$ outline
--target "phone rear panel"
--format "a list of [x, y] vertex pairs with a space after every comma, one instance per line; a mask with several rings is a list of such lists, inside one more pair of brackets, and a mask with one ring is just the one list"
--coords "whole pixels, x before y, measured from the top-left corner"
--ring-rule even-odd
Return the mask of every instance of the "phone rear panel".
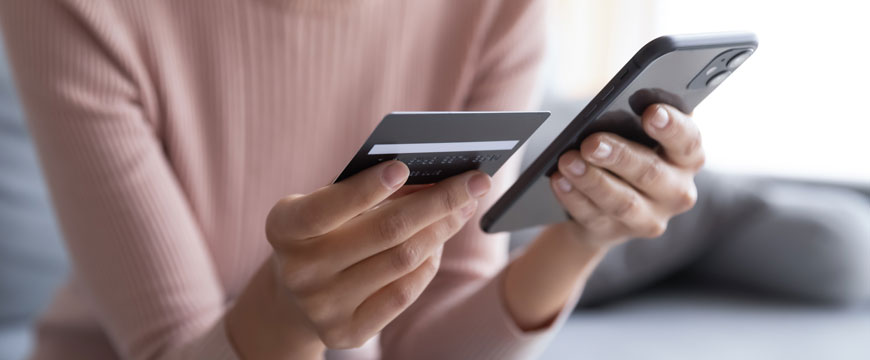
[[657, 38], [642, 48], [577, 116], [505, 194], [483, 217], [481, 225], [486, 232], [506, 231], [567, 220], [567, 216], [550, 190], [548, 176], [556, 170], [558, 156], [568, 150], [578, 148], [583, 139], [596, 132], [610, 132], [651, 147], [657, 146], [656, 142], [645, 134], [641, 125], [641, 115], [649, 105], [660, 103], [669, 104], [688, 114], [753, 53], [757, 46], [755, 35], [748, 33], [729, 33], [670, 36]]
[[[573, 147], [579, 147], [580, 142], [590, 134], [601, 131], [614, 132], [635, 141], [654, 147], [656, 142], [644, 134], [639, 117], [648, 106], [658, 103], [670, 104], [685, 113], [691, 113], [697, 105], [713, 91], [730, 73], [728, 66], [729, 61], [739, 54], [751, 55], [756, 46], [748, 44], [744, 46], [730, 46], [707, 48], [694, 48], [676, 49], [651, 60], [649, 65], [639, 64], [637, 59], [632, 59], [608, 85], [603, 89], [598, 97], [590, 103], [578, 118], [591, 118], [579, 135], [574, 136]], [[631, 78], [630, 82], [626, 83], [619, 79], [623, 76]], [[613, 100], [608, 98], [610, 94], [617, 94]], [[615, 89], [620, 83], [625, 84], [621, 89]]]

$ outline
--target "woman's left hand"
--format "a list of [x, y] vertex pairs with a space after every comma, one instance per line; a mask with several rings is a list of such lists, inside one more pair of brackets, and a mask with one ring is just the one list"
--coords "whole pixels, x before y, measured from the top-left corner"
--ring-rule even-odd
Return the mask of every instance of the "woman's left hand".
[[647, 108], [642, 117], [643, 128], [648, 135], [661, 145], [654, 150], [611, 133], [596, 133], [584, 140], [579, 149], [570, 151], [561, 156], [558, 163], [558, 172], [551, 177], [551, 185], [556, 196], [574, 220], [569, 225], [579, 240], [596, 247], [607, 248], [633, 237], [651, 238], [663, 234], [670, 218], [693, 208], [697, 198], [697, 191], [693, 179], [705, 161], [699, 130], [689, 116], [667, 105], [656, 104]]

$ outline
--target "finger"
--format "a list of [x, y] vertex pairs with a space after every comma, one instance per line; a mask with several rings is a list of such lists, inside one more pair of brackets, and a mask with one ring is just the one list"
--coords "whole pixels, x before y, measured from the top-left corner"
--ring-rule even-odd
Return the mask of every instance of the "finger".
[[685, 182], [671, 165], [662, 160], [659, 154], [647, 147], [610, 133], [597, 133], [586, 139], [581, 145], [579, 154], [575, 152], [565, 153], [559, 160], [558, 166], [561, 172], [572, 171], [575, 176], [581, 176], [586, 162], [610, 171], [649, 197], [658, 201], [669, 200], [674, 193], [680, 192]]
[[405, 196], [427, 188], [432, 186], [435, 184], [421, 184], [419, 185], [407, 185], [403, 186], [388, 197], [388, 201], [389, 200]]
[[[330, 255], [331, 262], [344, 268], [399, 244], [426, 227], [484, 195], [491, 185], [489, 176], [479, 171], [470, 171], [444, 180], [428, 188], [391, 201], [387, 204], [362, 214], [350, 221], [340, 229], [321, 238], [317, 246], [323, 246]], [[348, 246], [348, 239], [356, 239], [352, 246]]]
[[380, 289], [362, 303], [355, 311], [352, 326], [358, 333], [367, 335], [379, 332], [416, 301], [437, 273], [440, 262], [440, 254], [429, 258], [415, 270], [392, 283]]
[[409, 171], [406, 165], [398, 161], [390, 161], [374, 166], [340, 182], [326, 186], [310, 194], [302, 196], [289, 196], [279, 201], [273, 208], [267, 218], [267, 233], [283, 238], [308, 238], [324, 234], [333, 230], [347, 221], [381, 202], [400, 187], [407, 179]]
[[386, 199], [384, 200], [375, 207], [381, 206], [390, 202], [391, 201], [424, 189], [430, 187], [435, 184], [421, 184], [419, 185], [406, 185], [401, 187], [393, 193]]
[[379, 289], [401, 278], [420, 266], [424, 261], [442, 248], [445, 242], [457, 233], [466, 223], [477, 207], [477, 202], [473, 201], [460, 210], [449, 215], [425, 228], [406, 241], [385, 251], [374, 255], [340, 272], [335, 288], [341, 290], [347, 304], [359, 305], [362, 301], [370, 296]]
[[671, 106], [660, 104], [656, 104], [647, 108], [642, 117], [643, 126], [648, 135], [659, 142], [666, 157], [669, 161], [676, 165], [694, 170], [698, 170], [703, 166], [705, 159], [700, 131], [691, 118]]
[[577, 176], [570, 173], [560, 173], [571, 182], [572, 187], [584, 195], [605, 214], [621, 222], [627, 226], [633, 228], [643, 226], [640, 222], [647, 218], [646, 213], [650, 210], [646, 198], [624, 182], [605, 170], [595, 166], [587, 164], [587, 168], [583, 175]]
[[605, 232], [614, 222], [607, 216], [586, 196], [574, 188], [570, 180], [558, 172], [550, 176], [551, 182], [551, 186], [556, 197], [566, 211], [570, 214], [572, 219], [582, 226], [594, 232]]
[[640, 194], [630, 186], [607, 171], [589, 164], [587, 171], [584, 175], [577, 177], [566, 175], [575, 189], [589, 199], [603, 213], [616, 220], [629, 229], [634, 236], [645, 237], [656, 237], [665, 232], [667, 221], [652, 215], [652, 206], [647, 198]]

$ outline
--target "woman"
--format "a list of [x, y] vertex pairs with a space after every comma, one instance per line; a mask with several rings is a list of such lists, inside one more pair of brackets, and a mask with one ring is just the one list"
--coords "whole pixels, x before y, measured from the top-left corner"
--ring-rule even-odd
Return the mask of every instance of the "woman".
[[543, 46], [543, 1], [525, 0], [435, 1], [243, 0], [141, 1], [19, 0], [2, 2], [2, 22], [16, 76], [74, 264], [74, 274], [42, 321], [36, 358], [149, 359], [319, 358], [326, 348], [356, 348], [380, 333], [380, 352], [386, 358], [510, 358], [531, 355], [575, 303], [587, 276], [610, 247], [631, 238], [661, 235], [669, 218], [692, 207], [696, 194], [692, 179], [704, 158], [697, 129], [689, 118], [667, 106], [654, 105], [643, 114], [644, 129], [664, 146], [659, 154], [610, 134], [597, 134], [561, 157], [552, 189], [575, 221], [549, 226], [525, 252], [508, 263], [505, 235], [486, 235], [477, 228], [479, 208], [486, 209], [513, 179], [505, 174], [492, 180], [477, 171], [463, 174], [417, 192], [397, 194], [409, 171], [398, 161], [379, 165], [339, 184], [326, 186], [384, 113], [396, 110], [515, 110], [527, 108]]

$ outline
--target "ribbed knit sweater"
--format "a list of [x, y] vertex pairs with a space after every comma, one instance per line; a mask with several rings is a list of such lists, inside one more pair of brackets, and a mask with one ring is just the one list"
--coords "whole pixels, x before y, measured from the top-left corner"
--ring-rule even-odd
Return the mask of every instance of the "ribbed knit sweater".
[[[272, 250], [263, 233], [266, 214], [278, 199], [292, 193], [308, 193], [331, 182], [385, 113], [393, 111], [526, 110], [543, 48], [543, 0], [5, 0], [0, 3], [0, 16], [16, 79], [75, 269], [68, 284], [61, 290], [39, 324], [37, 359], [236, 359], [224, 328], [223, 315]], [[527, 356], [546, 341], [553, 328], [523, 333], [507, 313], [500, 289], [501, 271], [508, 260], [506, 236], [482, 234], [475, 218], [446, 245], [439, 273], [421, 297], [382, 332], [378, 348], [386, 359], [506, 359]], [[514, 179], [510, 171], [500, 172], [482, 210]], [[363, 358], [366, 354], [330, 352], [327, 357]]]

